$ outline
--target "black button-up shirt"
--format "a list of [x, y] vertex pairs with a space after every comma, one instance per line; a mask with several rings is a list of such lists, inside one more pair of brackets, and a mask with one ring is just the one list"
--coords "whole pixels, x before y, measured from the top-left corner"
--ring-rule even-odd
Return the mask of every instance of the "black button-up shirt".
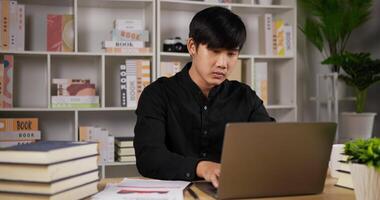
[[261, 100], [249, 86], [236, 81], [230, 81], [226, 80], [221, 84], [211, 89], [208, 97], [205, 97], [198, 86], [193, 82], [189, 74], [191, 63], [188, 63], [181, 72], [170, 78], [160, 78], [145, 88], [141, 95], [136, 112], [137, 116], [137, 122], [135, 128], [134, 146], [135, 148], [138, 170], [143, 176], [160, 179], [179, 180], [193, 180], [197, 178], [196, 173], [196, 167], [198, 162], [202, 160], [207, 160], [216, 162], [220, 162], [225, 126], [227, 122], [270, 121], [275, 121], [268, 114]]

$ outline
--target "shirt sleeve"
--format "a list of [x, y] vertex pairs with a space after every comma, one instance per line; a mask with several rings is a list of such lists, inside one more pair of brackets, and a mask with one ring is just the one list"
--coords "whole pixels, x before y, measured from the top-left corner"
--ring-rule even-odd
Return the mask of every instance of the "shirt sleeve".
[[252, 122], [275, 122], [275, 119], [270, 116], [269, 115], [265, 107], [264, 106], [263, 101], [255, 94], [257, 93], [250, 88], [249, 89], [249, 94], [250, 102], [252, 102], [252, 109], [249, 117], [249, 121]]
[[136, 111], [137, 118], [137, 122], [134, 130], [135, 134], [134, 141], [134, 146], [136, 154], [136, 162], [139, 173], [146, 177], [158, 179], [173, 180], [183, 180], [190, 181], [198, 178], [196, 174], [196, 166], [200, 160], [197, 158], [183, 156], [169, 151], [165, 143], [166, 127], [166, 107], [165, 100], [157, 85], [149, 85], [142, 93], [140, 97], [138, 107]]

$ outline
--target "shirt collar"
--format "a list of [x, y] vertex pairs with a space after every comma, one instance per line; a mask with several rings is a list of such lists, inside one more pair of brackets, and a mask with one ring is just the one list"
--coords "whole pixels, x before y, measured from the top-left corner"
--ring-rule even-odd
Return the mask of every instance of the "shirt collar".
[[[203, 94], [201, 90], [197, 84], [191, 79], [189, 72], [190, 68], [191, 68], [192, 62], [188, 62], [181, 71], [180, 74], [184, 84], [185, 84], [185, 87], [190, 89], [192, 93], [197, 95], [198, 96], [203, 96]], [[221, 83], [221, 84], [214, 87], [210, 90], [208, 99], [211, 99], [215, 97], [225, 86], [225, 85], [228, 81], [227, 78], [226, 80]]]

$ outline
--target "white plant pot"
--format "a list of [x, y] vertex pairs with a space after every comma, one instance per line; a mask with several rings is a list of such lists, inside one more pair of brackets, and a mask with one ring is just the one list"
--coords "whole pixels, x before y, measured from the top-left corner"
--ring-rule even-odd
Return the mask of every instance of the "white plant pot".
[[374, 119], [376, 115], [376, 113], [360, 113], [348, 112], [344, 112], [340, 114], [339, 123], [339, 139], [342, 141], [347, 141], [360, 138], [362, 139], [366, 139], [371, 138], [373, 129]]
[[351, 169], [353, 184], [355, 192], [356, 199], [359, 200], [379, 200], [380, 198], [380, 170], [377, 170], [373, 167], [368, 167], [367, 165], [361, 164], [357, 164], [353, 163], [355, 164], [351, 164]]
[[260, 5], [272, 5], [273, 4], [273, 0], [257, 0], [257, 4]]

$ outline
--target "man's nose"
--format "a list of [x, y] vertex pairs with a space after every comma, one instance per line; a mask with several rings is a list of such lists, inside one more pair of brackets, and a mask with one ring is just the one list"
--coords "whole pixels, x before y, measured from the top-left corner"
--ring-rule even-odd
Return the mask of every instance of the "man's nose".
[[226, 55], [222, 53], [218, 55], [217, 61], [216, 65], [220, 68], [225, 69], [227, 68], [227, 55]]

